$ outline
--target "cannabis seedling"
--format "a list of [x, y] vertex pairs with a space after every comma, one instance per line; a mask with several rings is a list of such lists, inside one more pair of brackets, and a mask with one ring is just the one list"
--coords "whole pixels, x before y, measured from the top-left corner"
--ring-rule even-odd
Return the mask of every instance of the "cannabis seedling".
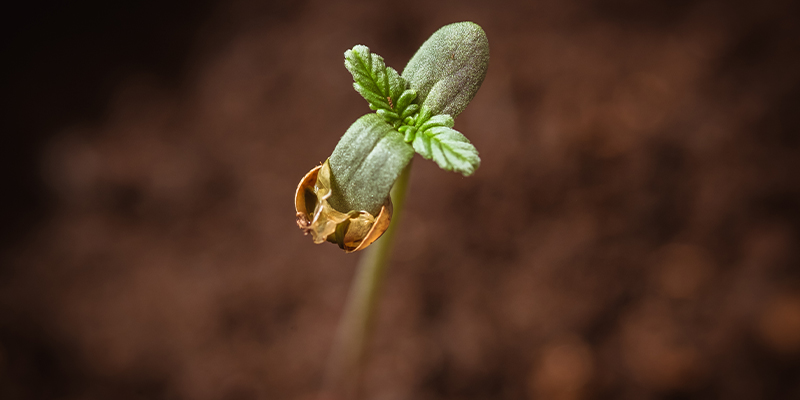
[[329, 159], [306, 175], [298, 187], [295, 198], [298, 225], [318, 243], [329, 241], [337, 244], [347, 252], [358, 251], [368, 246], [388, 228], [393, 212], [390, 191], [416, 151], [424, 158], [433, 160], [443, 169], [461, 173], [466, 176], [473, 174], [480, 164], [478, 152], [465, 136], [453, 129], [455, 117], [461, 113], [477, 92], [485, 76], [489, 58], [488, 42], [482, 29], [474, 23], [464, 22], [445, 26], [433, 34], [420, 48], [400, 75], [392, 68], [385, 65], [382, 57], [371, 52], [366, 46], [358, 45], [345, 52], [345, 66], [353, 76], [355, 90], [364, 97], [375, 112], [365, 115], [352, 124], [338, 143]]
[[374, 112], [363, 116], [353, 123], [340, 140], [329, 159], [309, 172], [298, 185], [295, 197], [298, 226], [316, 242], [331, 241], [347, 252], [361, 251], [387, 232], [385, 237], [362, 258], [340, 327], [325, 384], [327, 393], [343, 392], [345, 397], [352, 396], [372, 312], [385, 268], [395, 224], [389, 229], [393, 215], [397, 217], [402, 209], [412, 159], [415, 153], [438, 164], [441, 168], [470, 176], [480, 165], [478, 152], [465, 136], [453, 129], [455, 117], [462, 112], [475, 95], [484, 79], [489, 61], [488, 41], [481, 27], [471, 22], [461, 22], [442, 27], [425, 42], [407, 64], [402, 74], [385, 65], [383, 58], [361, 44], [345, 52], [345, 67], [353, 76], [355, 90], [365, 98]]

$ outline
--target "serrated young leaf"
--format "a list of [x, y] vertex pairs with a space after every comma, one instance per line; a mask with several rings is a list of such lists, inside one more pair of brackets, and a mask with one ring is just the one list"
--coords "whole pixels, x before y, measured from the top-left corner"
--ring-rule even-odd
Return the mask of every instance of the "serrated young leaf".
[[409, 89], [403, 91], [399, 97], [397, 101], [396, 107], [400, 110], [406, 110], [407, 108], [416, 97], [416, 91]]
[[[430, 137], [427, 137], [424, 132], [416, 132], [416, 135], [414, 135], [412, 145], [415, 151], [419, 154], [426, 159], [431, 159], [431, 146]], [[405, 137], [406, 141], [408, 142], [407, 137]]]
[[370, 108], [374, 110], [383, 109], [391, 109], [386, 99], [365, 88], [357, 83], [353, 84], [355, 90], [364, 98], [369, 102]]
[[[432, 146], [437, 142], [452, 169], [467, 176], [472, 174], [480, 166], [480, 160], [476, 148], [459, 132], [450, 128], [441, 127], [442, 132], [432, 138]], [[436, 161], [441, 166], [442, 162]]]
[[431, 159], [435, 162], [443, 169], [458, 172], [466, 176], [473, 174], [480, 164], [480, 159], [477, 151], [467, 138], [459, 132], [447, 126], [436, 126], [424, 131], [418, 131], [414, 139], [412, 144], [415, 150], [422, 156], [427, 159]]
[[399, 132], [404, 134], [404, 141], [407, 143], [411, 143], [415, 138], [417, 130], [415, 127], [406, 125], [407, 126], [403, 126], [398, 129]]
[[[400, 116], [400, 118], [403, 122], [401, 126], [398, 127], [398, 131], [405, 134], [404, 140], [408, 143], [411, 143], [415, 140], [417, 133], [423, 131], [422, 126], [431, 119], [431, 110], [424, 106], [421, 107], [417, 104], [410, 104]], [[445, 121], [441, 124], [432, 124], [427, 127], [443, 125]], [[440, 121], [445, 115], [435, 121]], [[452, 127], [454, 123], [450, 123], [448, 126]]]
[[387, 122], [391, 123], [391, 122], [399, 120], [400, 118], [396, 113], [384, 109], [380, 109], [376, 111], [378, 115], [379, 115], [384, 118]]
[[454, 127], [454, 119], [450, 115], [444, 114], [440, 114], [430, 118], [422, 124], [419, 128], [419, 130], [424, 131], [428, 130], [432, 128], [442, 126], [450, 128]]
[[389, 90], [388, 96], [390, 96], [395, 102], [396, 105], [398, 101], [402, 94], [406, 89], [406, 84], [404, 79], [400, 75], [397, 71], [390, 67], [385, 67], [385, 81]]
[[353, 49], [345, 51], [345, 65], [348, 70], [353, 76], [355, 83], [370, 91], [375, 92], [379, 91], [379, 87], [373, 77], [373, 61], [372, 56], [368, 48], [362, 45], [356, 45]]
[[430, 109], [427, 107], [423, 105], [419, 113], [415, 118], [414, 116], [414, 123], [417, 128], [421, 127], [424, 123], [428, 121], [433, 115]]
[[404, 107], [398, 107], [400, 98], [408, 91], [406, 82], [395, 69], [386, 66], [382, 57], [371, 52], [367, 46], [358, 45], [345, 52], [345, 66], [354, 78], [354, 89], [366, 99], [373, 110], [386, 110], [387, 113], [382, 114], [383, 118], [392, 117], [386, 121], [392, 123], [401, 120], [401, 116], [416, 95], [414, 91], [405, 96], [412, 96], [411, 100], [404, 99]]
[[419, 109], [419, 105], [415, 104], [409, 104], [405, 109], [400, 116], [402, 120], [407, 120], [405, 119], [409, 117], [416, 113]]

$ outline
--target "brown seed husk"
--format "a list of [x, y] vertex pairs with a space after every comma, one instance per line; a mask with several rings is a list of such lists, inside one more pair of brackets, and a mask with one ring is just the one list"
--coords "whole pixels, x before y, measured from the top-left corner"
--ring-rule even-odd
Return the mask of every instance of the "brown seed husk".
[[341, 212], [335, 209], [328, 203], [328, 199], [331, 195], [330, 174], [330, 166], [328, 160], [323, 164], [311, 170], [299, 183], [295, 196], [296, 214], [298, 226], [307, 234], [311, 234], [314, 242], [318, 244], [327, 240], [337, 244], [348, 253], [364, 249], [376, 240], [387, 230], [390, 223], [393, 210], [391, 199], [387, 198], [377, 217], [365, 211], [352, 210], [346, 213]]

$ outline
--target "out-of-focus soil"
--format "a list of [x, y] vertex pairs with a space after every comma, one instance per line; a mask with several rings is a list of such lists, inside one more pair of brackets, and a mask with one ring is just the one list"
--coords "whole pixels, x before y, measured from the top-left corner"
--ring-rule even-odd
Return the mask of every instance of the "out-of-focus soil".
[[491, 62], [484, 86], [455, 124], [480, 150], [483, 165], [467, 179], [417, 157], [363, 380], [363, 397], [373, 399], [800, 399], [800, 9], [796, 2], [552, 0], [505, 2], [242, 1], [173, 7], [164, 14], [153, 4], [132, 19], [124, 8], [103, 24], [77, 12], [74, 25], [56, 8], [43, 27], [25, 27], [12, 41], [16, 49], [10, 96], [23, 102], [4, 135], [11, 142], [3, 151], [8, 185], [0, 276], [0, 397], [8, 399], [310, 399], [317, 389], [358, 256], [345, 254], [332, 244], [314, 245], [295, 225], [292, 199], [298, 179], [329, 155], [348, 125], [370, 110], [353, 88], [341, 54], [356, 44], [366, 44], [399, 70], [428, 35], [444, 24], [470, 19], [485, 28], [491, 47]]

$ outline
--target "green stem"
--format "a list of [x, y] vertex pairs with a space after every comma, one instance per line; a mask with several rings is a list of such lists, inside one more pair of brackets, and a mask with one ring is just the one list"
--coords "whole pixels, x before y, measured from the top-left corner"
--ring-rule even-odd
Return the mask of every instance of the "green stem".
[[394, 236], [403, 211], [412, 162], [408, 162], [392, 188], [391, 193], [394, 208], [391, 225], [381, 238], [367, 248], [359, 263], [333, 346], [323, 383], [320, 399], [351, 400], [357, 397], [359, 379], [365, 354], [365, 349], [371, 330], [378, 301], [387, 267]]

